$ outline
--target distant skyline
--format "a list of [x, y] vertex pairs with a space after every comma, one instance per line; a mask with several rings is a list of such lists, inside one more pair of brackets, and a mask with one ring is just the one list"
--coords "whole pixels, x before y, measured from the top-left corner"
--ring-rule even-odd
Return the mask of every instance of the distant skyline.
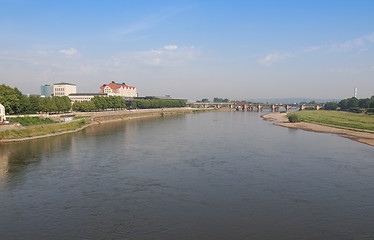
[[177, 1], [62, 1], [0, 0], [0, 83], [19, 88], [25, 94], [40, 94], [40, 85], [67, 82], [77, 84], [77, 92], [98, 92], [100, 85], [114, 81], [137, 87], [140, 96], [151, 95], [170, 95], [174, 97], [197, 99], [217, 97], [235, 99], [298, 98], [342, 99], [353, 96], [354, 88], [358, 87], [357, 98], [365, 98], [374, 95], [374, 1]]

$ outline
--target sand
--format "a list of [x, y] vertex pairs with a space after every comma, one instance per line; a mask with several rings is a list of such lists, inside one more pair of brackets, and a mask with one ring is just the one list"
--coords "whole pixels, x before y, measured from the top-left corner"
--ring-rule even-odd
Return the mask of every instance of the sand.
[[344, 129], [328, 126], [322, 125], [315, 123], [308, 123], [304, 122], [292, 123], [289, 122], [287, 116], [286, 118], [286, 113], [282, 113], [274, 112], [276, 113], [271, 113], [260, 116], [264, 119], [269, 121], [273, 121], [275, 125], [285, 127], [299, 129], [316, 132], [327, 133], [337, 134], [343, 137], [362, 143], [374, 146], [374, 133], [356, 131]]

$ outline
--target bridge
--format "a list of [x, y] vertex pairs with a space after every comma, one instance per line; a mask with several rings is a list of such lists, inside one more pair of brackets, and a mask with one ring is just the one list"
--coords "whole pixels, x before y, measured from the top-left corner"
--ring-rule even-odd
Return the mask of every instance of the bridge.
[[281, 110], [279, 109], [284, 109], [287, 113], [292, 108], [299, 108], [299, 110], [313, 109], [318, 110], [322, 108], [322, 106], [318, 105], [312, 105], [308, 104], [300, 105], [278, 104], [247, 104], [239, 102], [235, 102], [237, 103], [188, 103], [187, 106], [194, 108], [223, 108], [234, 109], [238, 111], [256, 111], [261, 112], [263, 108], [264, 109], [271, 109], [272, 112], [277, 112]]

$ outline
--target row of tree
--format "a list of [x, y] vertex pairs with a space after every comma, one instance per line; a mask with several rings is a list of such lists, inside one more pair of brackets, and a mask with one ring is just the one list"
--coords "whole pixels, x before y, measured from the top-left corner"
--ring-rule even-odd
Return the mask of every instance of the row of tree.
[[12, 88], [3, 84], [0, 87], [0, 102], [5, 108], [5, 112], [8, 114], [28, 114], [40, 112], [63, 112], [71, 110], [71, 103], [69, 98], [65, 96], [61, 97], [43, 98], [35, 96], [26, 96], [21, 93], [17, 88]]
[[[214, 97], [213, 102], [216, 103], [226, 103], [231, 101], [227, 98], [223, 99], [223, 98]], [[208, 103], [210, 102], [209, 99], [205, 98], [199, 101], [196, 102]]]
[[333, 102], [328, 102], [324, 105], [324, 109], [329, 110], [335, 110], [339, 107], [341, 110], [348, 111], [353, 111], [359, 109], [365, 109], [374, 108], [374, 95], [370, 98], [357, 99], [356, 97], [353, 97], [341, 100], [339, 103]]
[[[127, 107], [126, 102], [123, 97], [117, 96], [102, 97], [96, 96], [90, 101], [76, 102], [72, 105], [70, 100], [67, 96], [57, 97], [58, 96], [44, 98], [36, 96], [25, 96], [16, 88], [12, 88], [3, 84], [0, 87], [0, 102], [5, 108], [6, 114], [29, 114], [41, 112], [51, 113], [56, 112], [66, 112], [71, 110], [78, 111], [92, 111], [108, 109], [123, 109]], [[152, 108], [175, 107], [186, 107], [186, 102], [180, 100], [158, 99], [135, 99], [132, 103], [132, 108]]]
[[135, 108], [140, 108], [142, 109], [153, 108], [180, 107], [184, 107], [186, 106], [186, 102], [181, 100], [169, 99], [134, 99], [132, 102], [132, 107]]
[[103, 97], [95, 96], [95, 97], [90, 100], [91, 101], [74, 102], [73, 107], [72, 105], [72, 110], [77, 111], [85, 112], [92, 111], [108, 109], [123, 109], [127, 107], [126, 102], [123, 98], [119, 96], [115, 96]]

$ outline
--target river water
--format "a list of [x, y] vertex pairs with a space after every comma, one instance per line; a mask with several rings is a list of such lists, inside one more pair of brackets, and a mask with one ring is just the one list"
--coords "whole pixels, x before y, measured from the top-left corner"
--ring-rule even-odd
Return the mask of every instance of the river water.
[[19, 143], [0, 145], [0, 239], [374, 239], [374, 147], [358, 143], [335, 135], [316, 133], [279, 127], [261, 119], [260, 114], [253, 112], [211, 112], [134, 120], [112, 123], [91, 127], [79, 133]]

